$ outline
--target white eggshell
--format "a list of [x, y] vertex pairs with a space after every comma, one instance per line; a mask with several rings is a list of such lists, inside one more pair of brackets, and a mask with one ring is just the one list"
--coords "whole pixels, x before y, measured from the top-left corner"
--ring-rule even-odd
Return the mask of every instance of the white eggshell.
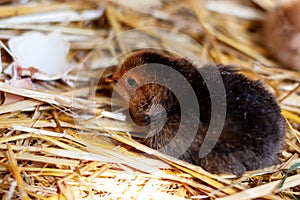
[[9, 40], [8, 44], [11, 51], [16, 58], [15, 62], [16, 62], [23, 68], [33, 67], [37, 69], [43, 73], [37, 73], [33, 75], [33, 78], [43, 80], [52, 80], [61, 78], [67, 73], [71, 70], [71, 66], [67, 59], [67, 54], [69, 50], [70, 44], [64, 40], [61, 34], [57, 32], [53, 32], [47, 35], [43, 34], [39, 32], [29, 32], [19, 36], [15, 37]]

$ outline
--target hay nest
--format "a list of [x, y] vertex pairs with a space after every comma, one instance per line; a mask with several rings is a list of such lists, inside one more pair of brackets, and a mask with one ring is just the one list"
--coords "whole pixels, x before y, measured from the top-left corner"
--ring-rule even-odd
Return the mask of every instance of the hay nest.
[[[299, 131], [300, 119], [299, 72], [284, 69], [272, 59], [264, 47], [261, 32], [264, 17], [274, 4], [276, 0], [254, 0], [250, 1], [238, 0], [227, 1], [197, 0], [181, 1], [177, 0], [111, 1], [52, 1], [32, 1], [22, 4], [17, 4], [8, 0], [2, 0], [0, 8], [0, 28], [2, 73], [0, 82], [1, 100], [5, 100], [8, 93], [21, 96], [26, 98], [12, 104], [1, 105], [0, 110], [0, 193], [3, 199], [166, 199], [248, 199], [252, 198], [273, 199], [296, 199], [300, 194], [299, 153], [300, 135]], [[280, 105], [287, 124], [286, 137], [286, 145], [281, 157], [282, 164], [265, 169], [248, 172], [241, 177], [211, 174], [196, 166], [169, 157], [134, 141], [129, 135], [134, 129], [125, 122], [123, 114], [112, 114], [111, 103], [120, 110], [124, 107], [118, 99], [109, 99], [107, 95], [111, 87], [98, 77], [112, 72], [115, 68], [102, 68], [111, 64], [118, 64], [119, 55], [134, 48], [151, 46], [172, 49], [186, 56], [193, 55], [201, 56], [206, 61], [210, 59], [217, 63], [233, 64], [244, 74], [252, 79], [261, 80], [277, 99]], [[76, 67], [62, 79], [49, 81], [33, 80], [34, 89], [25, 89], [4, 83], [12, 78], [3, 72], [13, 62], [7, 46], [7, 40], [28, 31], [50, 32], [56, 30], [60, 31], [71, 44], [68, 59]], [[108, 40], [112, 35], [137, 28], [147, 27], [159, 27], [184, 33], [199, 43], [203, 48], [185, 40], [180, 34], [169, 35], [161, 29], [141, 29], [123, 37], [116, 37]], [[74, 18], [58, 16], [71, 11]], [[96, 18], [88, 12], [100, 14]]]

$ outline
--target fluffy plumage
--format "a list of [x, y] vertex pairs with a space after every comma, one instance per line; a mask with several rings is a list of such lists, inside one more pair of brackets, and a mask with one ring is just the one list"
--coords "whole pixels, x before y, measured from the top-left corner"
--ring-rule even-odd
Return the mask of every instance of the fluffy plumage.
[[[278, 161], [278, 155], [284, 145], [284, 133], [285, 127], [283, 118], [280, 113], [280, 109], [274, 98], [263, 86], [260, 82], [250, 80], [229, 67], [218, 65], [217, 67], [225, 87], [226, 97], [226, 117], [222, 132], [214, 148], [203, 158], [199, 158], [199, 151], [209, 125], [211, 116], [211, 100], [207, 86], [201, 74], [206, 72], [213, 65], [207, 65], [199, 69], [186, 59], [171, 54], [165, 51], [150, 49], [136, 51], [128, 55], [118, 71], [112, 76], [115, 81], [123, 80], [118, 84], [118, 92], [129, 101], [129, 111], [134, 122], [143, 126], [149, 125], [149, 137], [142, 140], [143, 143], [155, 149], [160, 149], [173, 142], [166, 152], [172, 155], [172, 151], [180, 150], [188, 145], [180, 159], [200, 166], [213, 173], [229, 173], [240, 175], [247, 170], [253, 170], [270, 166]], [[163, 64], [175, 70], [185, 77], [195, 92], [198, 102], [189, 102], [189, 94], [185, 92], [186, 86], [182, 85], [175, 85], [183, 97], [181, 101], [186, 103], [184, 112], [176, 95], [165, 86], [155, 83], [141, 84], [146, 80], [155, 80], [162, 73], [158, 70], [153, 70], [146, 73], [142, 70], [126, 75], [132, 69], [149, 65], [149, 63]], [[177, 73], [168, 73], [165, 80], [176, 80]], [[181, 124], [185, 135], [175, 139], [175, 137]], [[195, 120], [200, 113], [200, 124], [181, 123]], [[197, 134], [189, 145], [190, 135], [195, 129]], [[167, 118], [163, 125], [157, 125], [163, 116]], [[182, 112], [186, 113], [183, 120]], [[194, 108], [199, 105], [199, 110]], [[213, 79], [209, 81], [220, 81]]]

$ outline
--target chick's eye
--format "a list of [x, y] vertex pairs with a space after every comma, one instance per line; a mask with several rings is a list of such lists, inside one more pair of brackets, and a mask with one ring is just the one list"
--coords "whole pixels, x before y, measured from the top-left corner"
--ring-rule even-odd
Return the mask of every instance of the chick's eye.
[[133, 87], [137, 87], [138, 84], [137, 83], [134, 79], [130, 78], [129, 79], [128, 77], [127, 82], [129, 85], [129, 86]]

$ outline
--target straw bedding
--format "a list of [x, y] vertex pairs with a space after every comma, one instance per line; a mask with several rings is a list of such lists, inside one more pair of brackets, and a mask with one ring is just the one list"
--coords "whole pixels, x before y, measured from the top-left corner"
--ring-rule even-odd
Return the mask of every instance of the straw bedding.
[[[300, 136], [299, 130], [300, 120], [299, 72], [284, 69], [273, 59], [264, 47], [261, 32], [264, 17], [276, 2], [271, 0], [259, 0], [206, 1], [202, 0], [178, 1], [174, 0], [116, 1], [32, 1], [22, 4], [5, 0], [0, 2], [0, 20], [16, 17], [25, 21], [21, 23], [13, 21], [0, 21], [1, 56], [2, 66], [5, 70], [13, 60], [7, 48], [7, 40], [28, 31], [50, 32], [58, 29], [71, 44], [67, 59], [76, 67], [62, 79], [49, 81], [33, 80], [34, 90], [20, 88], [4, 82], [12, 78], [3, 72], [0, 77], [1, 102], [5, 100], [8, 92], [26, 98], [15, 103], [0, 106], [0, 193], [3, 199], [169, 199], [248, 199], [252, 198], [269, 199], [298, 199], [300, 194], [300, 176], [299, 172]], [[112, 114], [111, 104], [121, 111], [125, 108], [119, 98], [109, 99], [110, 85], [101, 78], [114, 71], [116, 67], [102, 68], [106, 66], [118, 64], [121, 59], [112, 59], [133, 48], [152, 46], [171, 49], [188, 57], [201, 56], [205, 62], [212, 61], [219, 63], [235, 65], [241, 72], [251, 79], [260, 80], [277, 99], [287, 123], [285, 148], [281, 157], [281, 164], [265, 169], [248, 172], [241, 177], [211, 174], [198, 167], [169, 157], [140, 144], [132, 139], [130, 133], [136, 131], [125, 122], [123, 114]], [[57, 13], [69, 10], [81, 16], [74, 20], [62, 19], [40, 23], [36, 21], [27, 22], [26, 16], [30, 15], [39, 20], [44, 14]], [[139, 29], [121, 37], [117, 37], [106, 40], [115, 34], [145, 26], [159, 27], [167, 29]], [[83, 11], [101, 9], [103, 14], [95, 19], [82, 16]], [[199, 43], [203, 48], [177, 34], [168, 34], [167, 30], [174, 30], [185, 34]]]

